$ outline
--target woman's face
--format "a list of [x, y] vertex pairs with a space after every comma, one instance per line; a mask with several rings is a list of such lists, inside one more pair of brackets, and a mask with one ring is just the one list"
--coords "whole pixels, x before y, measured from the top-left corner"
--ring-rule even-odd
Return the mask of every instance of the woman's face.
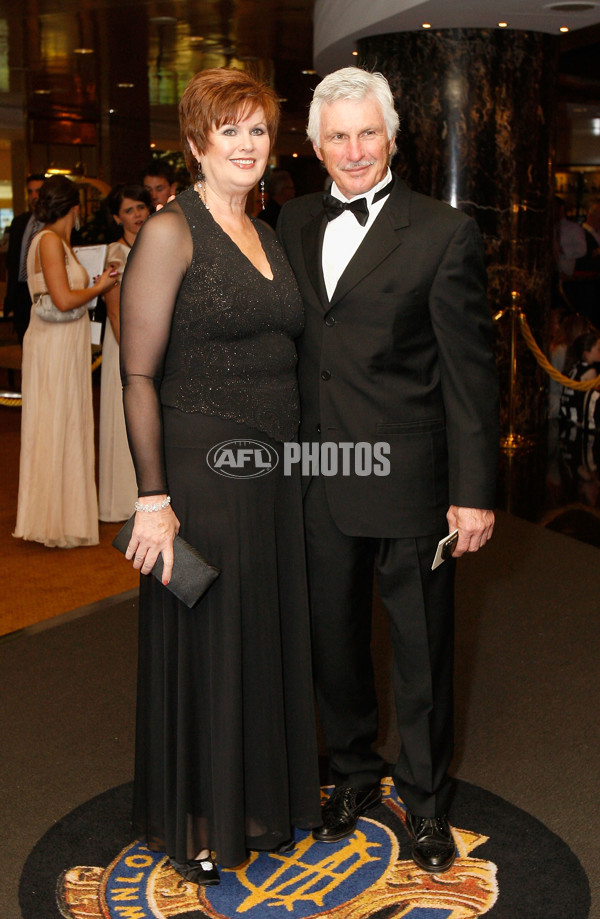
[[[247, 193], [261, 178], [265, 171], [270, 151], [270, 140], [263, 110], [259, 108], [232, 124], [225, 123], [209, 132], [207, 149], [200, 157], [207, 186], [224, 195], [239, 193]], [[192, 151], [196, 153], [192, 145]]]
[[122, 226], [123, 232], [136, 237], [142, 225], [149, 215], [149, 210], [147, 206], [144, 202], [134, 200], [130, 198], [124, 198], [119, 209], [117, 222]]

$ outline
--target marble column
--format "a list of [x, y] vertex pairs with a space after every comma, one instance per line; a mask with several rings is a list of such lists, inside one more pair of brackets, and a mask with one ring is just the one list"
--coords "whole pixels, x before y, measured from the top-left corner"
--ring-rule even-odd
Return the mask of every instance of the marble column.
[[500, 30], [450, 29], [401, 33], [363, 38], [358, 43], [360, 65], [384, 73], [390, 83], [400, 117], [399, 152], [392, 167], [412, 188], [444, 200], [468, 213], [477, 220], [485, 240], [491, 312], [508, 311], [496, 321], [498, 362], [502, 389], [502, 442], [514, 432], [513, 444], [525, 443], [543, 427], [546, 409], [545, 379], [519, 332], [511, 336], [511, 306], [522, 309], [537, 340], [541, 341], [550, 301], [552, 197], [552, 159], [556, 110], [555, 95], [558, 60], [558, 38], [541, 33]]

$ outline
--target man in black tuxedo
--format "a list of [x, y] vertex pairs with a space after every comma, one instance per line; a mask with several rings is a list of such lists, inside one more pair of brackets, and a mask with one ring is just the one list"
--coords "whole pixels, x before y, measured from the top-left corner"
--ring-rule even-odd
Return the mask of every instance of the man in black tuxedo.
[[389, 171], [399, 121], [386, 78], [351, 67], [327, 75], [314, 92], [307, 133], [333, 181], [330, 195], [314, 194], [292, 200], [282, 208], [278, 229], [304, 299], [305, 329], [298, 346], [302, 411], [301, 442], [324, 442], [340, 449], [377, 452], [376, 443], [388, 444], [389, 474], [365, 474], [365, 465], [349, 463], [335, 475], [314, 475], [307, 483], [305, 511], [316, 694], [336, 789], [323, 809], [323, 826], [313, 832], [316, 839], [331, 843], [353, 832], [359, 816], [380, 802], [381, 759], [371, 748], [377, 732], [377, 712], [370, 647], [373, 571], [389, 618], [394, 655], [393, 684], [402, 749], [392, 777], [406, 808], [414, 861], [427, 872], [447, 871], [455, 858], [455, 846], [447, 816], [453, 787], [448, 771], [453, 751], [453, 628], [454, 558], [431, 570], [439, 539], [458, 529], [454, 557], [480, 549], [492, 536], [498, 433], [497, 383], [481, 241], [475, 222], [456, 209], [414, 192]]
[[31, 301], [27, 283], [26, 260], [27, 252], [33, 236], [42, 225], [35, 217], [33, 209], [45, 177], [43, 174], [30, 174], [26, 180], [29, 210], [15, 217], [9, 227], [9, 243], [7, 253], [7, 285], [4, 303], [4, 315], [13, 315], [13, 324], [21, 344], [29, 322]]

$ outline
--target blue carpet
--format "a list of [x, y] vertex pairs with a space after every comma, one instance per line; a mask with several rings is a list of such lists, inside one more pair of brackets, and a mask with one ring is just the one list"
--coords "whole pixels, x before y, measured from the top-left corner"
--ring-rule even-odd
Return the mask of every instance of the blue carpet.
[[296, 831], [296, 849], [287, 855], [256, 853], [235, 871], [222, 869], [220, 886], [203, 889], [185, 882], [167, 864], [162, 854], [151, 852], [130, 833], [131, 783], [111, 789], [68, 814], [45, 834], [28, 857], [20, 882], [20, 901], [23, 919], [239, 919], [306, 919], [327, 915], [328, 919], [454, 919], [484, 916], [496, 919], [587, 919], [590, 907], [589, 883], [578, 861], [566, 844], [537, 820], [502, 799], [474, 785], [459, 781], [451, 816], [459, 856], [451, 870], [437, 877], [423, 873], [410, 859], [410, 842], [404, 826], [404, 808], [386, 779], [382, 804], [360, 820], [355, 834], [335, 844], [316, 843], [309, 834]]

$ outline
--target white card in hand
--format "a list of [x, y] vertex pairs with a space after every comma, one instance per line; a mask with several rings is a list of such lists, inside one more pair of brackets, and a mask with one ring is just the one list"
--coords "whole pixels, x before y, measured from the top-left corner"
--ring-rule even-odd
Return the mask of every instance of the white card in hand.
[[458, 531], [457, 529], [439, 541], [432, 565], [432, 571], [436, 568], [452, 555], [453, 550], [458, 540]]

